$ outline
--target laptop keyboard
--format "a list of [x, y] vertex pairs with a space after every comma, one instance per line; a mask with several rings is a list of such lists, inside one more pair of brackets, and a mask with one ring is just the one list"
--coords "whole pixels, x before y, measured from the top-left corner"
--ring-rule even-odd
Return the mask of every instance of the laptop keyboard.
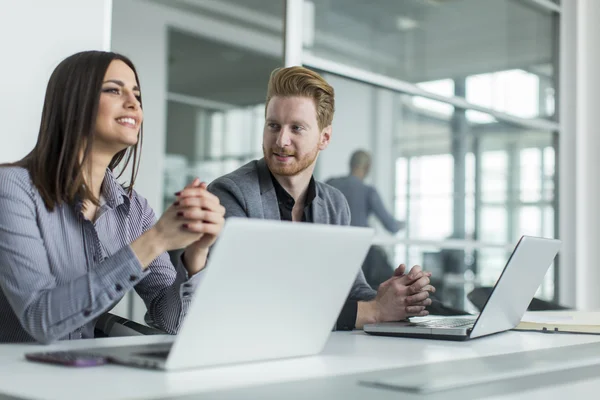
[[425, 327], [432, 328], [451, 328], [468, 327], [472, 327], [475, 321], [473, 319], [459, 318], [446, 318], [434, 320], [424, 321], [414, 323], [415, 326]]

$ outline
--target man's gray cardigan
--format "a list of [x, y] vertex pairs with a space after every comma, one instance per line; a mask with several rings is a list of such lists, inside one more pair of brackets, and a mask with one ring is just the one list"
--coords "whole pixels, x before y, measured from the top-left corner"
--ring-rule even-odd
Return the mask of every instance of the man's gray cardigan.
[[[281, 220], [278, 201], [269, 170], [264, 159], [250, 162], [236, 170], [215, 180], [208, 186], [208, 190], [217, 196], [226, 210], [225, 217], [242, 217], [264, 219]], [[344, 195], [338, 190], [326, 184], [315, 181], [316, 187], [316, 195], [312, 203], [312, 215], [314, 223], [342, 225], [350, 225], [350, 210]], [[354, 283], [349, 295], [348, 300], [370, 300], [374, 298], [376, 293], [368, 284], [361, 269]]]

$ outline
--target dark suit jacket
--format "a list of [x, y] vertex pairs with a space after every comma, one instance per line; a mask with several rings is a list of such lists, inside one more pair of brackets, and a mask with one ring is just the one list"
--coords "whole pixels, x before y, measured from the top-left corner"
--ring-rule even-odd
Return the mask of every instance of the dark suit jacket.
[[[226, 209], [225, 217], [241, 217], [280, 220], [280, 212], [276, 194], [269, 170], [263, 158], [251, 162], [228, 174], [217, 179], [208, 186], [208, 190], [219, 197], [221, 203]], [[320, 182], [316, 182], [316, 196], [312, 203], [313, 223], [343, 225], [350, 225], [350, 209], [344, 196], [339, 190]], [[361, 269], [354, 283], [349, 296], [349, 300], [370, 300], [374, 298], [376, 293], [367, 283]]]

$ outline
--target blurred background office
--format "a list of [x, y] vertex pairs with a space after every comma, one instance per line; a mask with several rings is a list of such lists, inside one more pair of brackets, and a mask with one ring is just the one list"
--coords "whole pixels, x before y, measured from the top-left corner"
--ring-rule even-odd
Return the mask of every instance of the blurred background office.
[[[389, 234], [375, 221], [377, 240], [393, 263], [422, 264], [439, 278], [440, 298], [450, 306], [475, 311], [465, 295], [477, 286], [493, 286], [518, 238], [524, 234], [562, 238], [564, 246], [537, 293], [537, 297], [583, 308], [600, 308], [600, 271], [593, 266], [600, 257], [600, 210], [600, 183], [594, 176], [600, 144], [593, 133], [600, 89], [600, 31], [594, 19], [600, 16], [600, 3], [593, 0], [179, 0], [29, 0], [18, 2], [0, 0], [0, 33], [8, 47], [4, 55], [28, 53], [27, 57], [3, 57], [1, 93], [16, 93], [0, 99], [3, 143], [14, 141], [0, 149], [0, 162], [20, 158], [34, 145], [45, 84], [55, 63], [75, 51], [93, 48], [111, 49], [131, 57], [139, 70], [146, 114], [144, 150], [137, 187], [159, 214], [172, 195], [195, 175], [209, 181], [263, 155], [261, 147], [266, 85], [270, 71], [281, 65], [303, 65], [318, 71], [336, 88], [336, 108], [332, 144], [320, 156], [315, 174], [320, 181], [347, 174], [349, 156], [360, 147], [372, 154], [371, 172], [365, 181], [376, 188], [386, 206], [407, 226], [396, 235]], [[144, 306], [132, 297], [117, 310], [141, 322]]]

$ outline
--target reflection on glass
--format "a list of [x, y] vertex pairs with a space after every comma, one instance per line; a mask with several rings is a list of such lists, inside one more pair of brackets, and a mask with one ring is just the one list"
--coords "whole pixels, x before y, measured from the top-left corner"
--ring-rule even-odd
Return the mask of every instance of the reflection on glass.
[[453, 161], [451, 155], [445, 154], [441, 155], [431, 155], [411, 158], [410, 165], [410, 186], [411, 190], [410, 223], [408, 230], [413, 237], [424, 237], [441, 240], [449, 237], [452, 233], [452, 203]]
[[487, 202], [502, 202], [506, 201], [507, 197], [508, 154], [506, 150], [499, 150], [495, 151], [486, 151], [481, 154], [482, 164], [482, 175], [486, 178], [482, 180], [482, 201]]
[[552, 201], [554, 198], [554, 187], [555, 165], [555, 152], [554, 148], [550, 146], [546, 146], [544, 149], [542, 154], [543, 158], [543, 171], [542, 192], [543, 200], [548, 201]]
[[396, 161], [396, 189], [395, 216], [398, 220], [405, 221], [407, 220], [407, 211], [405, 206], [407, 198], [408, 193], [408, 160], [405, 158], [398, 158]]
[[524, 202], [535, 202], [541, 199], [542, 176], [543, 172], [542, 165], [542, 155], [543, 149], [535, 148], [527, 148], [520, 151], [520, 200]]
[[478, 269], [479, 281], [480, 286], [493, 286], [498, 279], [511, 253], [503, 249], [493, 248], [483, 249], [478, 251], [477, 259], [478, 265], [482, 268]]
[[543, 207], [542, 231], [542, 236], [550, 238], [555, 237], [555, 229], [554, 224], [555, 212], [552, 206]]
[[174, 200], [173, 194], [196, 176], [207, 182], [234, 170], [249, 161], [262, 157], [262, 136], [264, 121], [264, 102], [269, 73], [282, 62], [279, 58], [259, 53], [251, 49], [234, 46], [177, 30], [170, 30], [168, 34], [169, 52], [167, 125], [164, 197], [165, 205]]
[[508, 230], [507, 226], [508, 222], [507, 211], [505, 207], [501, 206], [486, 206], [481, 207], [481, 215], [479, 231], [479, 236], [480, 240], [487, 242], [506, 243], [508, 236]]
[[[453, 83], [443, 83], [459, 77], [466, 80], [466, 93], [457, 93], [476, 104], [526, 118], [550, 118], [554, 113], [554, 74], [553, 68], [555, 27], [552, 14], [523, 2], [511, 0], [409, 1], [372, 0], [368, 2], [340, 0], [316, 1], [307, 1], [311, 6], [305, 8], [305, 28], [310, 31], [304, 35], [304, 51], [309, 57], [314, 56], [420, 85], [427, 90], [446, 96], [455, 96]], [[492, 122], [492, 117], [469, 111], [467, 117], [475, 122]]]
[[[466, 80], [466, 98], [470, 103], [525, 118], [535, 118], [540, 114], [539, 95], [540, 90], [539, 85], [539, 79], [537, 75], [521, 70], [508, 70], [468, 76]], [[481, 114], [469, 113], [472, 117], [474, 122], [491, 122], [493, 119], [490, 115], [486, 121]]]
[[[454, 111], [454, 107], [450, 104], [419, 96], [412, 97], [412, 102], [416, 107], [446, 116], [452, 115]], [[416, 84], [423, 89], [436, 94], [448, 97], [454, 96], [454, 80], [449, 79], [436, 80], [438, 81], [422, 82]]]
[[465, 162], [465, 232], [467, 238], [474, 238], [475, 230], [475, 215], [476, 211], [475, 180], [476, 179], [475, 172], [476, 168], [475, 163], [475, 156], [472, 152], [466, 153]]
[[540, 236], [542, 233], [542, 209], [538, 207], [532, 206], [523, 206], [519, 211], [519, 221], [518, 225], [515, 230], [514, 235], [516, 237], [523, 235]]
[[[440, 241], [462, 238], [512, 247], [523, 234], [554, 237], [554, 150], [552, 146], [553, 133], [528, 130], [499, 122], [488, 116], [477, 121], [470, 118], [468, 112], [442, 110], [438, 104], [416, 101], [408, 96], [400, 96], [400, 109], [396, 142], [396, 172], [395, 207], [397, 216], [408, 217], [407, 239]], [[463, 251], [409, 244], [396, 247], [395, 260], [399, 262], [422, 263], [425, 268], [439, 269], [443, 280], [465, 281], [469, 273], [475, 273], [475, 285], [494, 285], [511, 252], [494, 247], [480, 249], [471, 254]], [[543, 288], [544, 296], [553, 293], [553, 284]]]

